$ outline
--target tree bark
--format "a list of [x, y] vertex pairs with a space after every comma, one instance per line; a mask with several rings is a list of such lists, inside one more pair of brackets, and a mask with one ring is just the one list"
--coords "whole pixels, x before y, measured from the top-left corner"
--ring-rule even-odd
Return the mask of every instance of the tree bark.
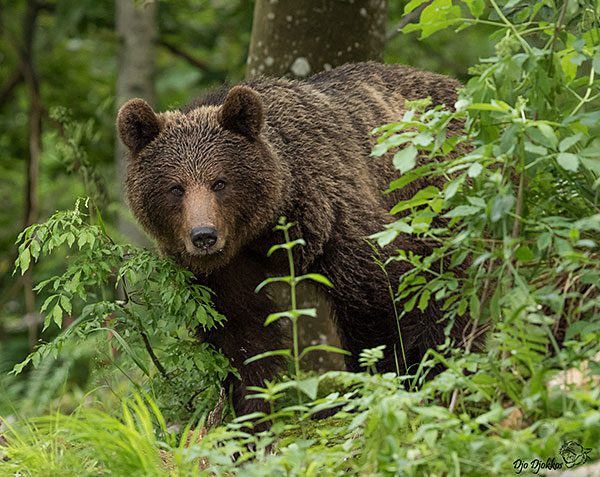
[[251, 41], [247, 64], [247, 77], [262, 75], [279, 77], [288, 76], [300, 78], [350, 62], [357, 62], [371, 60], [382, 61], [386, 34], [385, 29], [387, 8], [384, 0], [264, 0], [256, 0]]
[[[386, 37], [386, 23], [387, 5], [385, 0], [256, 0], [251, 40], [247, 63], [247, 77], [264, 76], [301, 78], [351, 62], [373, 60], [382, 61]], [[303, 317], [299, 323], [299, 335], [301, 347], [319, 344], [340, 345], [332, 321], [333, 313], [325, 297], [315, 286], [309, 286], [305, 280], [299, 291], [299, 308], [317, 307], [317, 318]], [[343, 369], [343, 361], [340, 354], [317, 352], [309, 355], [305, 363], [306, 367], [317, 370]], [[289, 306], [289, 290], [283, 287], [272, 292], [282, 310]]]
[[[154, 81], [155, 69], [156, 47], [158, 36], [157, 17], [158, 1], [142, 2], [135, 0], [116, 0], [116, 30], [120, 43], [116, 92], [117, 108], [129, 99], [136, 97], [144, 99], [151, 105], [155, 105], [156, 97]], [[126, 149], [117, 137], [115, 148], [115, 160], [117, 175], [120, 186], [120, 195], [123, 203], [125, 203], [123, 184], [127, 167]], [[119, 230], [135, 242], [142, 243], [146, 241], [143, 234], [130, 217], [121, 215], [119, 222]]]

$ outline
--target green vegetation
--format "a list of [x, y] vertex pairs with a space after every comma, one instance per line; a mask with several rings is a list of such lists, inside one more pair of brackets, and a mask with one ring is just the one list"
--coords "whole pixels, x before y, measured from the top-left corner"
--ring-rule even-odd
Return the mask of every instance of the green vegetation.
[[[445, 177], [444, 189], [429, 186], [392, 208], [398, 219], [372, 238], [374, 247], [388, 246], [401, 233], [439, 243], [431, 256], [408, 255], [399, 249], [392, 260], [409, 261], [413, 268], [389, 287], [397, 306], [400, 333], [403, 313], [415, 307], [425, 309], [430, 299], [442, 300], [449, 326], [456, 317], [469, 314], [473, 327], [465, 338], [467, 351], [458, 351], [450, 341], [430, 354], [410, 376], [373, 373], [385, 349], [364, 350], [361, 359], [365, 373], [330, 372], [317, 375], [303, 371], [301, 358], [312, 350], [300, 349], [295, 338], [288, 349], [272, 352], [291, 357], [290, 373], [254, 392], [271, 403], [271, 415], [234, 417], [218, 389], [230, 365], [218, 352], [196, 340], [196, 330], [220, 326], [223, 317], [212, 309], [210, 291], [194, 284], [190, 273], [117, 236], [109, 224], [115, 215], [101, 182], [103, 133], [88, 118], [96, 116], [79, 108], [70, 119], [63, 109], [53, 113], [63, 132], [45, 135], [50, 172], [44, 172], [49, 196], [61, 188], [66, 164], [75, 193], [91, 197], [20, 233], [15, 276], [33, 274], [44, 320], [44, 342], [25, 358], [23, 332], [13, 332], [21, 351], [0, 335], [0, 367], [1, 375], [0, 417], [4, 415], [0, 443], [0, 475], [232, 475], [255, 476], [298, 475], [510, 475], [542, 472], [541, 464], [564, 468], [600, 458], [600, 233], [600, 11], [595, 2], [434, 0], [422, 10], [419, 22], [405, 26], [441, 50], [450, 36], [459, 44], [489, 31], [496, 52], [470, 68], [468, 81], [455, 109], [428, 108], [428, 100], [413, 102], [400, 122], [377, 127], [373, 156], [392, 152], [399, 178], [390, 184], [391, 191], [424, 177]], [[296, 276], [291, 257], [301, 242], [288, 240], [289, 224], [280, 223], [284, 241], [270, 252], [289, 254], [290, 275], [269, 279], [290, 285], [291, 309], [265, 318], [267, 323], [287, 317], [295, 331], [299, 320], [313, 320], [314, 311], [297, 309], [294, 286], [305, 278], [328, 286], [326, 276]], [[252, 418], [272, 421], [271, 430], [252, 435]], [[16, 326], [20, 310], [4, 306], [2, 320]], [[422, 379], [428, 368], [442, 364], [446, 370], [427, 383]], [[339, 406], [343, 410], [334, 416], [317, 422], [313, 415]], [[184, 23], [173, 2], [163, 20]], [[472, 349], [477, 333], [486, 333], [485, 347], [480, 353]], [[426, 2], [414, 0], [405, 5], [405, 15]], [[0, 137], [5, 144], [17, 133], [7, 128]], [[66, 208], [66, 193], [52, 205]], [[464, 125], [460, 132], [446, 133], [456, 123]], [[455, 160], [443, 160], [452, 150], [460, 152]], [[461, 276], [449, 270], [461, 267]]]

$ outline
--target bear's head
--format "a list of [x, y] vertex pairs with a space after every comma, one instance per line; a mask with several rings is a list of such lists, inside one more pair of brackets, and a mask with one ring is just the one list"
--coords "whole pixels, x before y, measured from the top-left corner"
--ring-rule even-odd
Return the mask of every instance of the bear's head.
[[132, 99], [122, 106], [117, 116], [117, 126], [120, 138], [130, 151], [126, 183], [127, 198], [133, 213], [148, 232], [157, 240], [161, 250], [195, 273], [209, 273], [225, 265], [246, 245], [274, 224], [281, 211], [284, 199], [285, 170], [281, 162], [264, 136], [264, 111], [260, 95], [248, 86], [236, 86], [230, 90], [222, 105], [199, 107], [188, 112], [172, 111], [156, 114], [146, 102], [140, 99]]

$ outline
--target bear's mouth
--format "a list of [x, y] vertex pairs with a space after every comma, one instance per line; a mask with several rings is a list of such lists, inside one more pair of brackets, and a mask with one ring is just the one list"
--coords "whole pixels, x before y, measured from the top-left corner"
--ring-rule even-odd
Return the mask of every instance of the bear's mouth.
[[218, 257], [223, 255], [225, 251], [225, 245], [226, 245], [224, 240], [219, 239], [214, 245], [210, 246], [196, 246], [187, 240], [184, 243], [185, 254], [191, 257], [196, 259], [200, 259], [212, 257]]
[[220, 248], [214, 247], [210, 249], [196, 249], [192, 251], [186, 249], [177, 254], [177, 261], [180, 265], [196, 274], [206, 274], [211, 273], [227, 264], [227, 250], [223, 247]]
[[191, 254], [188, 250], [188, 255], [195, 258], [213, 257], [217, 257], [224, 254], [224, 247], [217, 249], [212, 248], [204, 249], [195, 249]]

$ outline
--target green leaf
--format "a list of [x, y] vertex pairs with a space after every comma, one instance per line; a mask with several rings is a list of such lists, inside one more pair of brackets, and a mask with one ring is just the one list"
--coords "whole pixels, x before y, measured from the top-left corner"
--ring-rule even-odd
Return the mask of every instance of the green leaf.
[[515, 253], [515, 257], [520, 261], [523, 262], [527, 262], [535, 259], [535, 255], [531, 249], [527, 246], [526, 245], [518, 248]]
[[439, 196], [440, 191], [434, 186], [429, 186], [417, 192], [412, 198], [407, 200], [401, 201], [393, 207], [389, 214], [393, 215], [399, 212], [429, 203], [433, 199]]
[[456, 193], [461, 185], [464, 183], [465, 177], [466, 176], [462, 175], [461, 176], [455, 179], [450, 182], [448, 182], [444, 192], [444, 196], [446, 200], [448, 200], [452, 198]]
[[316, 376], [311, 378], [308, 378], [300, 381], [296, 381], [296, 387], [309, 397], [312, 400], [316, 399], [318, 390], [319, 380]]
[[469, 303], [466, 299], [462, 299], [459, 303], [458, 305], [457, 312], [460, 316], [463, 316], [466, 311], [468, 307]]
[[61, 306], [65, 312], [65, 313], [70, 314], [72, 311], [72, 306], [70, 301], [65, 295], [61, 295], [59, 300]]
[[406, 15], [424, 3], [428, 1], [429, 0], [411, 0], [411, 1], [407, 3], [404, 9], [404, 15]]
[[31, 255], [34, 260], [37, 260], [39, 256], [41, 249], [41, 247], [39, 241], [35, 238], [33, 238], [30, 244], [30, 249]]
[[569, 171], [576, 172], [578, 168], [579, 163], [579, 159], [577, 155], [570, 153], [562, 152], [558, 154], [556, 159], [560, 166]]
[[487, 412], [478, 416], [475, 420], [478, 424], [482, 425], [499, 421], [506, 413], [505, 409], [499, 404], [494, 404], [490, 411]]
[[600, 48], [598, 48], [594, 56], [592, 61], [592, 65], [596, 73], [600, 73]]
[[539, 123], [538, 122], [537, 127], [543, 135], [543, 136], [547, 138], [552, 147], [556, 148], [558, 144], [558, 139], [554, 130], [551, 126], [545, 123]]
[[559, 150], [560, 152], [564, 152], [566, 151], [579, 142], [579, 140], [583, 137], [583, 133], [577, 133], [577, 134], [567, 137], [562, 140], [561, 141], [559, 145]]
[[280, 312], [273, 313], [268, 316], [265, 321], [264, 326], [267, 326], [276, 321], [282, 318], [286, 318], [293, 319], [298, 318], [304, 316], [313, 317], [317, 316], [316, 308], [309, 308], [303, 309], [291, 310]]
[[310, 280], [326, 286], [331, 288], [335, 287], [334, 286], [329, 279], [320, 274], [314, 273], [310, 273], [297, 277], [296, 279], [296, 283], [300, 283], [298, 282], [305, 280]]
[[491, 210], [490, 214], [490, 218], [492, 222], [497, 222], [505, 216], [507, 212], [511, 211], [516, 199], [511, 195], [505, 194], [496, 197], [493, 201]]
[[403, 307], [405, 312], [411, 312], [414, 308], [418, 296], [417, 294], [413, 294], [411, 298], [407, 301], [405, 302]]
[[479, 110], [499, 112], [507, 112], [511, 109], [509, 105], [502, 101], [498, 101], [492, 100], [492, 103], [475, 103], [471, 104], [466, 108], [469, 110]]
[[526, 141], [524, 147], [526, 151], [535, 154], [539, 156], [543, 156], [547, 154], [547, 150], [545, 147], [534, 144], [528, 141]]
[[384, 247], [395, 240], [398, 235], [398, 231], [391, 229], [387, 229], [372, 235], [368, 237], [371, 239], [376, 240], [380, 247]]
[[309, 346], [303, 349], [299, 356], [301, 360], [306, 354], [315, 351], [320, 351], [331, 352], [350, 356], [351, 354], [349, 351], [333, 346], [325, 344], [315, 345]]
[[280, 282], [287, 283], [291, 283], [291, 277], [271, 277], [266, 279], [262, 282], [256, 287], [255, 292], [256, 293], [260, 292], [266, 285], [273, 283]]
[[468, 216], [475, 214], [481, 211], [481, 208], [475, 206], [467, 205], [460, 205], [450, 211], [443, 216], [448, 218]]
[[393, 160], [393, 164], [396, 169], [399, 170], [401, 174], [403, 174], [410, 170], [414, 168], [416, 164], [416, 158], [419, 151], [412, 145], [410, 145], [401, 150], [394, 155]]
[[480, 197], [476, 196], [468, 196], [467, 199], [469, 203], [482, 209], [486, 208], [486, 203], [484, 199]]
[[552, 234], [548, 232], [547, 232], [540, 235], [537, 240], [537, 245], [538, 249], [542, 251], [548, 248], [552, 242]]
[[431, 291], [427, 289], [422, 292], [419, 300], [418, 307], [421, 312], [425, 311], [429, 303], [429, 302], [431, 295]]
[[62, 325], [63, 311], [59, 304], [58, 305], [58, 301], [53, 308], [51, 313], [52, 319], [56, 325], [60, 328]]
[[305, 241], [302, 239], [297, 239], [283, 244], [278, 244], [271, 246], [267, 253], [267, 256], [270, 257], [275, 251], [280, 250], [290, 250], [296, 246], [302, 246], [306, 245]]
[[389, 193], [393, 191], [400, 189], [420, 178], [421, 176], [414, 171], [409, 172], [403, 175], [399, 178], [391, 182], [389, 188], [384, 192]]
[[479, 176], [483, 169], [483, 166], [479, 163], [473, 163], [469, 168], [467, 172], [468, 176], [474, 178]]
[[431, 133], [427, 132], [423, 132], [419, 134], [418, 134], [412, 141], [415, 145], [424, 147], [430, 145], [433, 141], [433, 137]]
[[569, 340], [573, 338], [578, 335], [584, 335], [587, 333], [592, 333], [600, 331], [600, 321], [590, 322], [581, 320], [574, 323], [569, 326], [565, 334], [565, 339]]
[[113, 337], [118, 341], [121, 347], [126, 354], [128, 354], [141, 371], [147, 376], [150, 377], [150, 374], [148, 369], [141, 358], [137, 355], [129, 345], [125, 339], [115, 330], [111, 328], [105, 327], [99, 327], [92, 330], [92, 332], [101, 331], [106, 331], [110, 332]]
[[289, 349], [281, 349], [279, 350], [274, 350], [259, 354], [245, 360], [243, 364], [249, 364], [256, 361], [264, 359], [269, 357], [282, 356], [291, 357], [291, 353]]
[[483, 0], [465, 0], [464, 2], [467, 6], [468, 7], [470, 12], [473, 16], [473, 17], [478, 18], [483, 14], [485, 7], [485, 1]]
[[47, 309], [50, 304], [58, 295], [50, 295], [44, 302], [41, 307], [40, 310], [42, 313]]
[[426, 38], [434, 33], [457, 23], [461, 15], [460, 7], [452, 4], [452, 0], [433, 0], [421, 13], [419, 23], [415, 24], [409, 24], [401, 30], [407, 32], [421, 30], [420, 40]]
[[26, 247], [19, 255], [18, 259], [20, 268], [21, 268], [21, 275], [25, 275], [24, 274], [29, 268], [31, 256], [30, 254], [30, 250]]

